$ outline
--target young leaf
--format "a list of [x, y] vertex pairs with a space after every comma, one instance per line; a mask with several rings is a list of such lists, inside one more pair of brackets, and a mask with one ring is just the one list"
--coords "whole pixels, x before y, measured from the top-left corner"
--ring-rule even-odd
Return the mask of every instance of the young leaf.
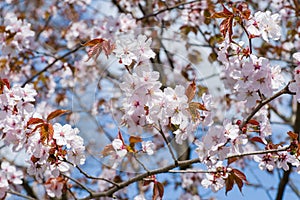
[[259, 137], [255, 136], [256, 137], [252, 137], [250, 140], [250, 141], [257, 142], [264, 144], [266, 143], [261, 139], [263, 138]]
[[142, 142], [142, 141], [141, 137], [137, 136], [130, 136], [129, 140], [130, 146], [134, 146], [136, 142], [137, 143]]
[[48, 122], [53, 119], [66, 113], [67, 112], [69, 111], [67, 110], [58, 110], [51, 112], [47, 117], [47, 122]]
[[189, 85], [186, 90], [185, 93], [188, 98], [188, 102], [192, 102], [190, 101], [194, 98], [196, 91], [196, 85], [194, 79], [193, 82], [189, 84]]
[[114, 152], [115, 152], [114, 148], [113, 148], [112, 144], [108, 144], [110, 145], [105, 146], [102, 152], [101, 153], [103, 157], [109, 156], [110, 155]]
[[112, 44], [110, 41], [110, 40], [106, 41], [103, 41], [102, 46], [102, 48], [107, 58], [108, 58], [108, 56], [112, 53], [115, 48], [115, 44]]
[[152, 200], [162, 199], [164, 192], [164, 188], [163, 184], [162, 184], [159, 182], [155, 182], [154, 184], [153, 191], [153, 195]]
[[40, 128], [40, 135], [41, 141], [43, 144], [47, 144], [49, 141], [53, 139], [54, 130], [52, 124], [46, 123], [48, 124], [43, 124]]
[[5, 86], [9, 89], [10, 89], [10, 84], [8, 80], [9, 79], [1, 79], [0, 77], [0, 94], [2, 94], [4, 89], [4, 85]]
[[290, 131], [287, 133], [292, 140], [297, 140], [298, 138], [298, 134], [291, 131]]
[[31, 119], [27, 122], [27, 126], [34, 125], [35, 124], [39, 124], [44, 122], [44, 120], [39, 118], [29, 118]]
[[237, 169], [233, 169], [232, 172], [238, 177], [242, 180], [247, 182], [247, 181], [246, 177], [244, 173]]
[[162, 183], [158, 182], [156, 182], [158, 189], [160, 198], [162, 199], [162, 198], [164, 194], [164, 187]]
[[[91, 47], [88, 52], [88, 59], [87, 61], [90, 60], [94, 55], [96, 59], [100, 54], [102, 50], [102, 43], [106, 40], [104, 40], [101, 38], [96, 38], [98, 39], [94, 39], [82, 45], [85, 46]], [[109, 48], [107, 47], [106, 47], [107, 49]]]
[[235, 180], [234, 181], [235, 175], [234, 174], [230, 174], [227, 178], [225, 182], [225, 185], [226, 189], [225, 194], [227, 195], [228, 192], [232, 190]]
[[229, 165], [234, 162], [240, 159], [237, 157], [231, 157], [233, 158], [229, 158], [228, 161], [228, 165]]

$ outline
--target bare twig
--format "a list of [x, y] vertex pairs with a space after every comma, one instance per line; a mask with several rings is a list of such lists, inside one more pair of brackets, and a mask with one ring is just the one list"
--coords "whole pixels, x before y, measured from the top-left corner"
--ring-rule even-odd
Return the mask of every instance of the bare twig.
[[45, 72], [53, 66], [54, 66], [55, 63], [74, 53], [83, 47], [81, 46], [83, 45], [79, 45], [72, 50], [66, 53], [52, 61], [52, 62], [43, 69], [32, 76], [23, 83], [22, 87], [23, 87], [28, 83], [32, 82], [34, 79], [40, 75]]
[[[195, 163], [199, 163], [200, 161], [198, 157], [194, 159], [183, 161], [178, 161], [177, 165], [173, 164], [164, 167], [149, 171], [146, 173], [140, 174], [135, 176], [128, 180], [118, 184], [118, 186], [114, 186], [106, 191], [93, 194], [93, 198], [104, 197], [110, 197], [116, 192], [121, 189], [126, 187], [129, 185], [138, 181], [140, 181], [149, 176], [164, 173], [168, 173], [173, 171], [169, 171], [179, 166], [180, 167], [184, 167]], [[270, 153], [274, 153], [278, 152], [285, 151], [289, 148], [287, 147], [283, 147], [283, 148], [267, 150], [264, 150], [249, 152], [238, 154], [231, 155], [226, 158], [227, 159], [235, 157], [242, 157], [246, 156], [263, 154]], [[86, 197], [81, 199], [82, 200], [86, 200], [90, 199], [90, 197]], [[178, 171], [182, 171], [185, 172], [189, 170], [178, 170]], [[209, 173], [212, 171], [206, 171]], [[177, 171], [175, 172], [178, 173]]]
[[279, 91], [269, 98], [262, 101], [258, 104], [246, 118], [243, 122], [240, 127], [244, 127], [255, 114], [264, 106], [273, 100], [284, 94], [290, 94], [294, 95], [296, 93], [290, 92], [288, 88], [290, 83], [290, 81], [283, 89]]
[[22, 194], [16, 191], [10, 190], [8, 191], [7, 192], [7, 193], [21, 197], [29, 200], [38, 200], [35, 198], [33, 198]]
[[179, 8], [182, 6], [189, 4], [195, 3], [196, 2], [200, 0], [194, 0], [194, 1], [179, 3], [175, 5], [170, 7], [166, 7], [166, 8], [153, 13], [149, 14], [137, 19], [139, 21], [150, 17], [154, 17], [164, 12]]
[[65, 174], [62, 174], [63, 176], [69, 179], [74, 182], [78, 185], [83, 189], [87, 191], [90, 195], [91, 197], [93, 195], [93, 191], [92, 191], [84, 185], [75, 179]]

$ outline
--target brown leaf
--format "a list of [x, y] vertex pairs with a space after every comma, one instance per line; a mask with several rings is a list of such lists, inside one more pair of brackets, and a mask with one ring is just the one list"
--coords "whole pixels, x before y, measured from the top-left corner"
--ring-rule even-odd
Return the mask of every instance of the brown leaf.
[[160, 198], [162, 199], [162, 198], [164, 194], [164, 187], [162, 183], [158, 182], [156, 182], [158, 189]]
[[298, 134], [291, 131], [290, 131], [287, 133], [292, 140], [298, 140]]
[[105, 40], [101, 38], [96, 38], [98, 39], [94, 39], [89, 41], [82, 45], [85, 46], [90, 46], [88, 47], [94, 46], [98, 44], [103, 42]]
[[152, 200], [162, 199], [164, 192], [164, 188], [163, 184], [162, 184], [159, 182], [155, 182], [154, 184], [153, 191], [153, 195]]
[[0, 94], [2, 94], [4, 89], [4, 86], [6, 86], [9, 90], [10, 86], [8, 79], [1, 79], [0, 77]]
[[232, 157], [228, 159], [228, 165], [229, 165], [234, 162], [240, 159], [237, 157]]
[[70, 112], [67, 110], [58, 110], [51, 112], [47, 117], [47, 122], [53, 119], [66, 113], [66, 112]]
[[250, 124], [258, 126], [259, 124], [259, 122], [258, 121], [254, 119], [250, 119], [248, 122], [248, 124]]
[[40, 128], [40, 135], [41, 141], [43, 144], [47, 144], [49, 141], [53, 139], [54, 130], [52, 124], [48, 123], [47, 124], [43, 124]]
[[199, 118], [200, 116], [199, 110], [208, 111], [203, 104], [202, 104], [198, 102], [190, 102], [189, 105], [189, 111], [191, 115], [193, 120], [195, 120]]
[[227, 178], [225, 182], [225, 185], [226, 189], [225, 194], [227, 195], [228, 192], [232, 190], [235, 180], [234, 181], [235, 175], [234, 174], [230, 174]]
[[[94, 55], [96, 59], [100, 54], [102, 50], [102, 44], [105, 40], [101, 38], [98, 38], [96, 39], [91, 40], [84, 44], [82, 45], [85, 46], [91, 47], [88, 51], [88, 59], [87, 61], [91, 59]], [[109, 48], [107, 45], [107, 52]]]
[[115, 151], [112, 145], [113, 144], [108, 144], [110, 145], [105, 146], [102, 152], [101, 153], [103, 157], [109, 156], [110, 155]]
[[262, 139], [262, 138], [255, 136], [256, 137], [252, 137], [250, 140], [250, 141], [257, 142], [264, 144], [265, 144], [263, 140]]
[[223, 10], [222, 12], [218, 12], [213, 14], [211, 17], [212, 18], [228, 18], [233, 16], [233, 13], [231, 12], [222, 4]]
[[108, 56], [112, 53], [115, 48], [115, 44], [111, 44], [110, 40], [106, 41], [103, 41], [102, 46], [102, 48], [107, 58], [108, 58]]
[[242, 180], [245, 181], [247, 181], [246, 177], [244, 173], [237, 169], [233, 169], [232, 172], [238, 177]]
[[191, 101], [194, 97], [196, 93], [196, 84], [194, 80], [193, 81], [193, 82], [189, 84], [189, 85], [186, 90], [185, 93], [188, 98], [188, 102], [192, 102]]
[[143, 142], [142, 141], [141, 137], [137, 136], [130, 136], [129, 141], [130, 142], [130, 146], [134, 145], [132, 146], [134, 146], [135, 143]]
[[29, 118], [31, 119], [27, 122], [27, 126], [34, 125], [35, 124], [39, 124], [44, 122], [44, 120], [39, 118]]

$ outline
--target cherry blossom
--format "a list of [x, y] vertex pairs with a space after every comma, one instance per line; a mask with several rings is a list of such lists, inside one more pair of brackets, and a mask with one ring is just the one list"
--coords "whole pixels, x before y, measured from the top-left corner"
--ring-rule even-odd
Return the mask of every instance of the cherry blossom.
[[[269, 38], [275, 40], [279, 40], [281, 36], [281, 29], [279, 25], [280, 20], [280, 16], [278, 13], [274, 14], [273, 14], [269, 11], [264, 12], [260, 11], [259, 11], [255, 13], [254, 18], [254, 25], [250, 25], [252, 26], [256, 26], [262, 37], [266, 42], [269, 42]], [[253, 35], [256, 35], [258, 33], [252, 30], [255, 28], [250, 28], [249, 32], [250, 31]]]
[[153, 155], [154, 153], [155, 146], [153, 142], [149, 141], [143, 141], [142, 144], [142, 151], [148, 154], [149, 155]]

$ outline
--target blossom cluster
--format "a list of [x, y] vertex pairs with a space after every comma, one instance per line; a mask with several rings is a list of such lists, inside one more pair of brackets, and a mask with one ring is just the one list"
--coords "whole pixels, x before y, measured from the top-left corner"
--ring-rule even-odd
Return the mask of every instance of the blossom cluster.
[[119, 62], [124, 64], [125, 65], [129, 65], [134, 61], [138, 63], [141, 63], [155, 57], [155, 53], [153, 51], [150, 47], [152, 40], [151, 38], [147, 38], [147, 36], [143, 35], [137, 35], [139, 36], [135, 39], [133, 35], [130, 34], [129, 36], [123, 37], [116, 41], [116, 48], [114, 51], [115, 55], [119, 60]]
[[123, 116], [123, 123], [127, 125], [129, 133], [141, 132], [144, 126], [152, 125], [160, 126], [168, 128], [170, 124], [177, 125], [178, 129], [174, 133], [176, 136], [176, 142], [180, 144], [187, 139], [188, 135], [192, 130], [191, 117], [188, 111], [188, 99], [185, 93], [185, 88], [178, 84], [174, 89], [169, 87], [168, 87], [163, 90], [161, 88], [162, 84], [158, 81], [159, 77], [159, 73], [141, 66], [139, 66], [135, 72], [131, 74], [126, 74], [124, 77], [124, 81], [120, 86], [123, 91], [124, 91], [125, 95], [123, 106], [125, 114]]
[[280, 39], [281, 35], [281, 28], [279, 25], [280, 20], [280, 16], [278, 13], [274, 14], [273, 14], [269, 11], [264, 12], [260, 11], [258, 11], [251, 20], [248, 21], [248, 25], [247, 29], [252, 36], [250, 37], [255, 37], [260, 36], [267, 42], [269, 42], [269, 39], [278, 40]]
[[19, 170], [17, 170], [15, 166], [11, 165], [10, 163], [6, 161], [2, 161], [1, 163], [0, 178], [0, 198], [3, 199], [4, 199], [7, 193], [6, 192], [11, 188], [13, 188], [13, 186], [19, 185], [23, 183], [22, 178], [23, 180], [23, 172]]
[[[27, 171], [29, 174], [35, 176], [38, 181], [49, 180], [45, 184], [52, 184], [53, 181], [57, 181], [62, 179], [60, 172], [68, 172], [70, 168], [68, 164], [64, 161], [67, 160], [75, 165], [79, 165], [84, 164], [85, 160], [83, 139], [78, 135], [79, 131], [77, 128], [73, 128], [68, 124], [63, 126], [58, 123], [52, 124], [39, 118], [34, 118], [38, 113], [35, 111], [33, 103], [37, 94], [32, 85], [25, 85], [25, 87], [21, 87], [16, 85], [11, 88], [7, 80], [1, 80], [1, 82], [3, 89], [0, 94], [0, 128], [3, 140], [6, 145], [12, 145], [14, 151], [25, 150], [29, 158], [27, 161], [29, 165]], [[51, 197], [52, 193], [48, 186], [47, 191]], [[61, 190], [60, 193], [54, 193], [61, 195]], [[66, 181], [59, 181], [64, 183]], [[56, 186], [52, 188], [57, 189]]]
[[35, 34], [30, 28], [31, 28], [31, 24], [24, 20], [18, 19], [18, 17], [14, 14], [16, 13], [9, 12], [4, 19], [3, 26], [4, 24], [4, 30], [0, 30], [0, 42], [1, 40], [0, 48], [3, 56], [4, 55], [16, 56], [18, 52], [24, 51], [24, 50], [29, 48], [33, 41], [33, 38]]
[[[258, 57], [252, 54], [245, 60], [243, 52], [244, 49], [237, 45], [232, 43], [229, 44], [225, 41], [221, 46], [221, 50], [218, 52], [218, 58], [224, 65], [223, 72], [225, 85], [235, 94], [238, 101], [244, 101], [247, 108], [251, 108], [255, 106], [257, 102], [261, 100], [261, 94], [266, 98], [268, 98], [283, 85], [284, 79], [281, 73], [281, 69], [279, 65], [272, 66], [267, 58], [262, 57]], [[229, 52], [229, 48], [231, 52]]]

